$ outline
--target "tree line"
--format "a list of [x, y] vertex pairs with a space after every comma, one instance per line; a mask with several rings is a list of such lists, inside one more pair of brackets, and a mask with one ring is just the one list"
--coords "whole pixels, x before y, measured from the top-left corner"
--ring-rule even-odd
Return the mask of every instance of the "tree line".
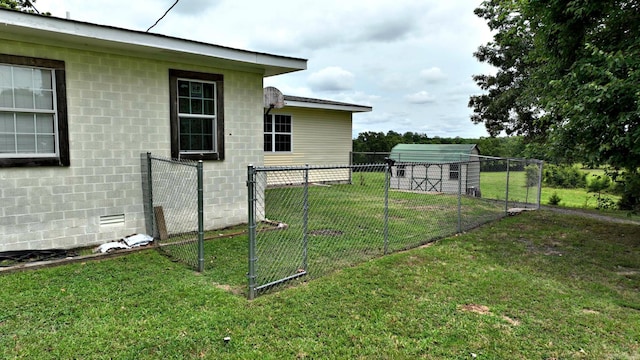
[[369, 131], [360, 133], [353, 141], [353, 152], [358, 153], [386, 153], [390, 152], [392, 148], [398, 144], [477, 144], [481, 155], [508, 158], [535, 158], [541, 160], [554, 162], [558, 159], [553, 159], [550, 154], [546, 153], [544, 147], [534, 143], [527, 143], [523, 136], [496, 137], [464, 138], [456, 137], [451, 138], [439, 137], [430, 137], [425, 133], [406, 132], [402, 134], [391, 130], [386, 133]]

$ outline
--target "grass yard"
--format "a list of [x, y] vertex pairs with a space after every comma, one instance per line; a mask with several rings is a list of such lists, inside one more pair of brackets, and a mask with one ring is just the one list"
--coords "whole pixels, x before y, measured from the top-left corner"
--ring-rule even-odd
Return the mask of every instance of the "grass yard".
[[[340, 269], [358, 264], [386, 253], [417, 247], [426, 243], [458, 232], [458, 225], [463, 231], [505, 215], [504, 204], [466, 196], [459, 199], [457, 195], [435, 193], [389, 190], [387, 221], [385, 229], [384, 173], [358, 173], [359, 180], [352, 185], [344, 184], [325, 186], [310, 186], [308, 190], [308, 217], [304, 219], [303, 187], [285, 187], [266, 189], [265, 217], [286, 224], [286, 228], [277, 231], [259, 232], [256, 237], [257, 247], [256, 257], [257, 285], [264, 285], [285, 278], [305, 273], [305, 277], [315, 278]], [[458, 201], [460, 201], [460, 219], [458, 219]], [[385, 233], [388, 240], [385, 244]]]
[[[200, 275], [152, 250], [107, 260], [66, 265], [54, 268], [0, 275], [0, 358], [50, 359], [71, 358], [184, 359], [367, 358], [390, 359], [631, 359], [640, 357], [640, 233], [637, 225], [613, 224], [542, 211], [507, 218], [461, 235], [444, 239], [430, 246], [375, 259], [310, 282], [257, 298], [250, 302], [215, 284], [229, 259], [223, 250], [216, 254], [217, 269]], [[231, 252], [243, 242], [231, 238], [206, 243]]]

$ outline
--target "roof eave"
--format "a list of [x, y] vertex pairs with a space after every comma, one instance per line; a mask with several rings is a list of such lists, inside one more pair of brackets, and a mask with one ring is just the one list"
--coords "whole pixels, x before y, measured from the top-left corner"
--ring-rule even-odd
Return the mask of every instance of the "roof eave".
[[261, 73], [265, 76], [273, 76], [306, 69], [308, 60], [237, 49], [161, 35], [47, 16], [34, 15], [11, 10], [0, 9], [0, 26], [4, 27], [0, 33], [0, 38], [11, 40], [70, 47], [80, 49], [99, 49], [104, 51], [162, 59], [177, 60], [199, 64], [213, 62], [215, 66]]
[[353, 113], [364, 112], [371, 112], [373, 107], [366, 106], [352, 105], [330, 104], [325, 104], [309, 102], [299, 101], [293, 101], [285, 100], [284, 104], [286, 108], [287, 107], [291, 107], [308, 108], [318, 109], [333, 110], [348, 111]]

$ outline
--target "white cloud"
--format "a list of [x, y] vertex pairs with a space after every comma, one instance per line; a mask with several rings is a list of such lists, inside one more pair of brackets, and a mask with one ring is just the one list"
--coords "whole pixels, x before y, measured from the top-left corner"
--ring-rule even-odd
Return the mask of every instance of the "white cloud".
[[[275, 86], [288, 95], [318, 98], [372, 106], [373, 112], [354, 114], [354, 135], [363, 131], [426, 132], [430, 135], [472, 137], [488, 135], [482, 125], [475, 126], [469, 119], [470, 110], [467, 106], [469, 96], [482, 93], [471, 78], [472, 74], [492, 74], [496, 70], [476, 60], [472, 54], [481, 45], [491, 40], [491, 33], [483, 20], [473, 14], [473, 10], [481, 4], [482, 0], [447, 1], [437, 0], [331, 0], [315, 1], [281, 0], [274, 2], [251, 0], [182, 0], [151, 32], [247, 50], [309, 59], [308, 70], [263, 79], [265, 86]], [[176, 0], [37, 0], [37, 8], [62, 18], [68, 10], [72, 19], [144, 31], [173, 4]]]
[[310, 75], [308, 79], [309, 84], [313, 90], [320, 91], [335, 91], [352, 90], [355, 76], [350, 72], [334, 65], [323, 69]]
[[405, 96], [405, 99], [409, 102], [415, 104], [423, 104], [432, 103], [436, 101], [435, 97], [426, 91], [419, 91], [419, 92]]
[[441, 82], [447, 79], [447, 77], [445, 73], [438, 67], [430, 67], [432, 68], [422, 70], [420, 73], [420, 78], [427, 82], [428, 83], [436, 83]]
[[[221, 1], [217, 0], [189, 0], [185, 1], [183, 0], [176, 5], [173, 10], [178, 14], [189, 15], [196, 15], [204, 11], [215, 6]], [[171, 0], [169, 7], [173, 2]]]

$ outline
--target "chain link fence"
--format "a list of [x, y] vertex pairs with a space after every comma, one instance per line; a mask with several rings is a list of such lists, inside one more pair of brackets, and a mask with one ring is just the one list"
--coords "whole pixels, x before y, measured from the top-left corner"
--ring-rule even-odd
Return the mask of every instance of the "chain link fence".
[[535, 160], [518, 160], [490, 158], [477, 156], [463, 162], [441, 163], [406, 163], [389, 161], [375, 164], [326, 167], [248, 167], [249, 206], [249, 298], [296, 280], [314, 278], [388, 253], [417, 247], [449, 235], [462, 232], [505, 216], [519, 208], [539, 208], [542, 162]]
[[148, 222], [152, 230], [152, 234], [161, 251], [174, 259], [184, 263], [200, 272], [204, 270], [204, 235], [203, 212], [203, 169], [202, 162], [169, 159], [155, 156], [147, 152], [147, 181], [146, 185]]

